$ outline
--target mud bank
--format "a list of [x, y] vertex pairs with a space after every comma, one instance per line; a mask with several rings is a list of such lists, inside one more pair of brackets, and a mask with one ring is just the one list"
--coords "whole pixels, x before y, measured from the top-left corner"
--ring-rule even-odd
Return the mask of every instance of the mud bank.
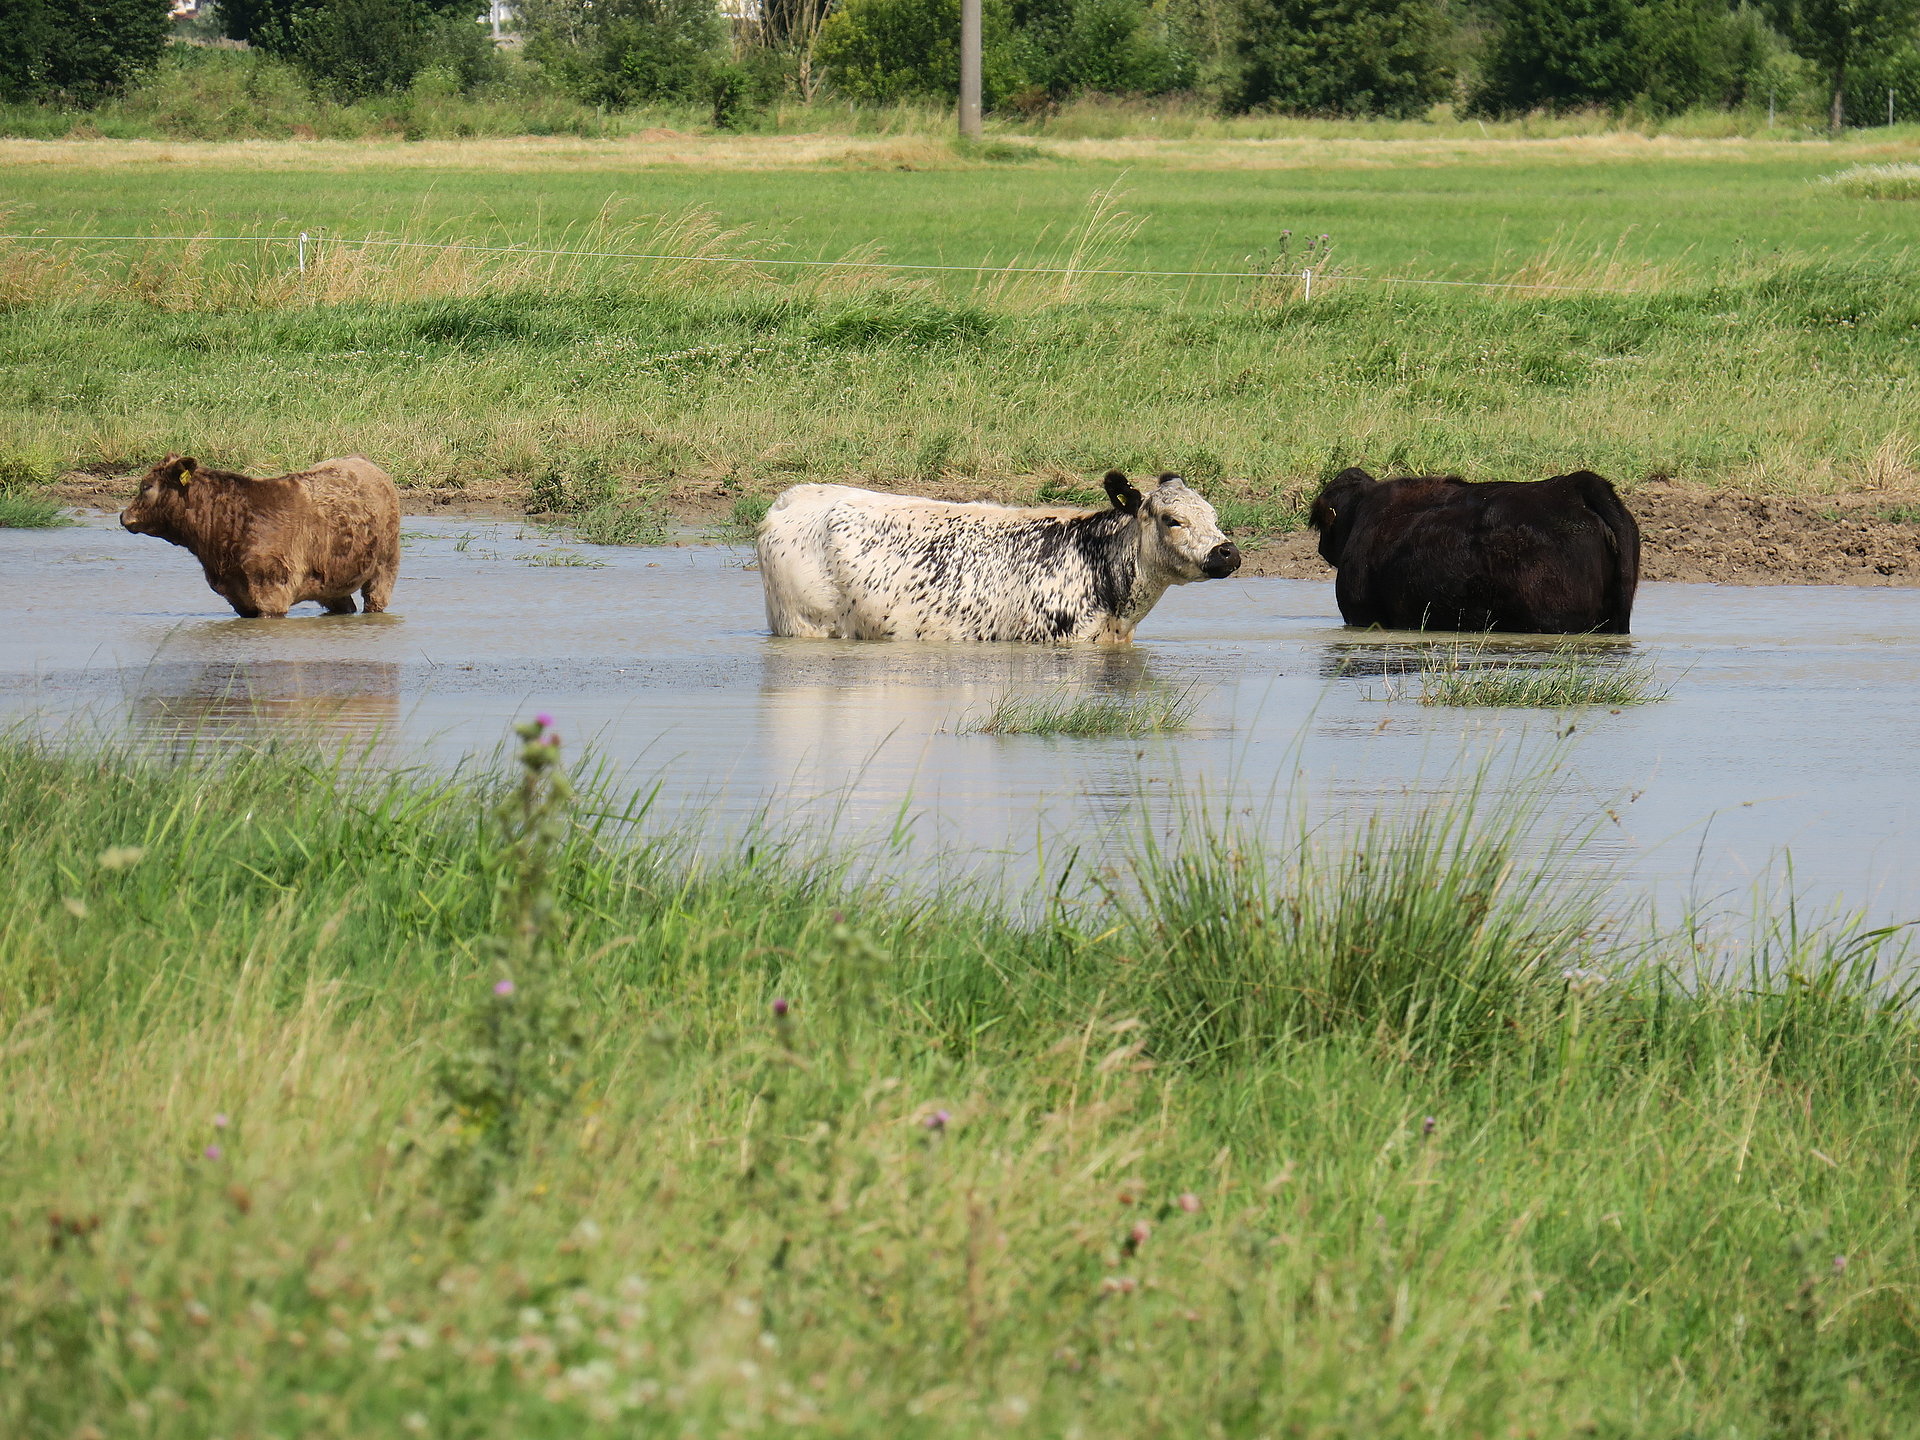
[[[1755, 496], [1656, 482], [1635, 488], [1624, 497], [1643, 529], [1643, 579], [1747, 585], [1792, 584], [1920, 587], [1920, 497], [1881, 492], [1799, 497]], [[403, 508], [409, 515], [525, 519], [520, 486], [504, 483], [494, 486], [402, 489]], [[1326, 578], [1331, 572], [1318, 555], [1310, 532], [1242, 536], [1246, 575], [1298, 579]], [[121, 508], [133, 492], [134, 477], [69, 477], [55, 492], [66, 503], [106, 510]], [[725, 517], [729, 503], [714, 486], [694, 485], [672, 496], [675, 518], [692, 525], [711, 524]], [[961, 483], [913, 487], [952, 499], [1000, 498]]]
[[[1642, 529], [1644, 580], [1750, 585], [1797, 584], [1872, 586], [1920, 586], [1920, 501], [1880, 493], [1791, 498], [1746, 496], [1670, 485], [1654, 485], [1624, 496]], [[1331, 572], [1317, 554], [1314, 535], [1304, 532], [1273, 537], [1248, 548], [1247, 574], [1303, 579], [1324, 577]], [[1913, 520], [1889, 518], [1904, 512]]]

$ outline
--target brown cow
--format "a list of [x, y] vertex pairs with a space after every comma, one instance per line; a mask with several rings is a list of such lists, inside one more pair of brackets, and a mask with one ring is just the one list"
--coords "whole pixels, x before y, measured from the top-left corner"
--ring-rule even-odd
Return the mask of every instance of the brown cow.
[[331, 459], [303, 472], [265, 479], [198, 467], [196, 460], [171, 454], [147, 473], [137, 496], [120, 517], [129, 532], [156, 536], [188, 549], [201, 561], [208, 585], [244, 617], [284, 618], [291, 604], [316, 599], [331, 613], [354, 613], [353, 591], [360, 590], [367, 614], [385, 610], [398, 568], [400, 515], [397, 491], [389, 475], [362, 457]]

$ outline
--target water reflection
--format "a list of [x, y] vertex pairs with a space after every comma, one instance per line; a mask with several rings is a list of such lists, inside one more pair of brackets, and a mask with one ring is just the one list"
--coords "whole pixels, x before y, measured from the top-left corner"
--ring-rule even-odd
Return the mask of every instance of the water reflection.
[[129, 718], [134, 732], [176, 754], [204, 743], [250, 742], [267, 735], [329, 742], [344, 739], [363, 745], [391, 739], [399, 729], [403, 667], [394, 661], [298, 659], [292, 660], [231, 660], [156, 664], [141, 674], [128, 702]]
[[1439, 664], [1462, 670], [1498, 668], [1537, 669], [1574, 658], [1600, 669], [1619, 667], [1636, 654], [1630, 637], [1600, 636], [1567, 637], [1496, 634], [1438, 638], [1407, 632], [1359, 632], [1363, 638], [1340, 638], [1322, 644], [1317, 669], [1322, 679], [1387, 678], [1419, 674], [1426, 665]]

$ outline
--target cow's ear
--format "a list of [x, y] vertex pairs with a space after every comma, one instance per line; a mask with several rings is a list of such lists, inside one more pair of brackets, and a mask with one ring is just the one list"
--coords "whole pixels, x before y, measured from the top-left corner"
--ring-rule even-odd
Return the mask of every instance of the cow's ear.
[[189, 483], [197, 463], [195, 459], [169, 453], [166, 458], [155, 467], [152, 478], [163, 484], [169, 481], [176, 481], [183, 487]]
[[1143, 501], [1143, 497], [1124, 474], [1116, 470], [1108, 472], [1104, 479], [1104, 488], [1115, 509], [1128, 514], [1137, 513]]
[[191, 456], [179, 458], [176, 477], [183, 488], [189, 484], [197, 467], [197, 461]]

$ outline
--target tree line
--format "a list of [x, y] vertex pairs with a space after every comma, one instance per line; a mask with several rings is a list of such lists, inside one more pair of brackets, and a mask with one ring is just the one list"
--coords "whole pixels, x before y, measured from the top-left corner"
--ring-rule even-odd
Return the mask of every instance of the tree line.
[[[1226, 113], [1271, 112], [1334, 117], [1418, 117], [1444, 101], [1468, 115], [1495, 117], [1599, 108], [1655, 115], [1817, 97], [1832, 126], [1884, 118], [1883, 94], [1894, 94], [1901, 114], [1920, 114], [1920, 0], [1134, 0], [984, 0], [984, 99], [991, 111], [1031, 117], [1082, 94], [1202, 97]], [[875, 102], [951, 99], [958, 84], [959, 0], [761, 0], [745, 14], [723, 14], [719, 0], [519, 0], [515, 20], [523, 66], [547, 85], [595, 105], [617, 108], [664, 101], [708, 105], [721, 126], [784, 96]], [[429, 69], [459, 89], [496, 79], [503, 62], [479, 20], [478, 0], [221, 0], [212, 22], [227, 37], [296, 64], [319, 89], [345, 100], [406, 89]], [[124, 87], [154, 63], [169, 39], [167, 0], [0, 0], [0, 98], [85, 104]]]

